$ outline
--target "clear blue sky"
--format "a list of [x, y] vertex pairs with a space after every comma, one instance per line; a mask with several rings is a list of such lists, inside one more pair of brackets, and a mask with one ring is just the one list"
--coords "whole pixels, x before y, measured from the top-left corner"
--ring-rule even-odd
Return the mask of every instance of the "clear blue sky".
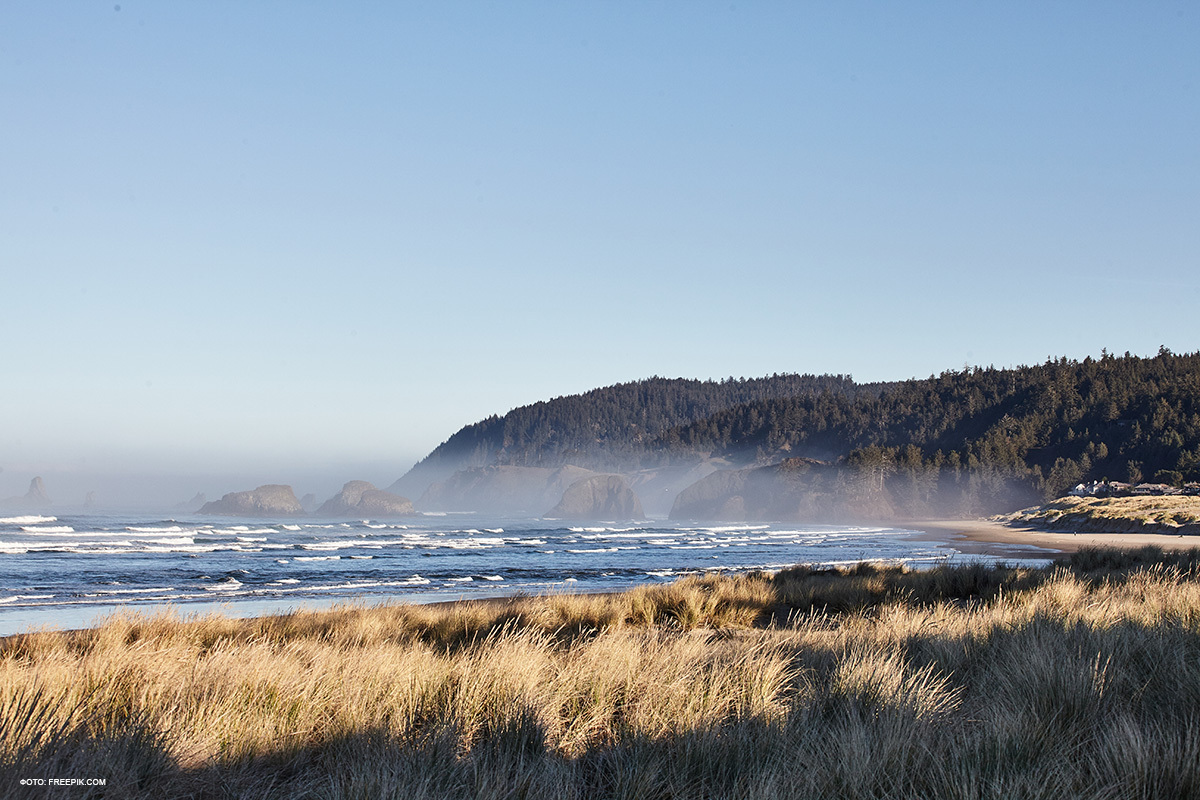
[[0, 5], [0, 247], [4, 391], [0, 392], [0, 496], [21, 493], [33, 472], [222, 474], [296, 482], [305, 474], [388, 483], [461, 425], [529, 402], [650, 375], [716, 377], [788, 372], [849, 373], [861, 381], [924, 376], [968, 363], [1015, 365], [1054, 356], [1197, 349], [1200, 252], [1200, 8], [1190, 3], [583, 2], [579, 3], [7, 2]]

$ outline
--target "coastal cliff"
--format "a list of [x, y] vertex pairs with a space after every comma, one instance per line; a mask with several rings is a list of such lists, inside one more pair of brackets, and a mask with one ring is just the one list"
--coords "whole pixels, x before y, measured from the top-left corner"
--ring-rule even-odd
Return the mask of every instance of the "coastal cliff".
[[793, 458], [772, 466], [714, 472], [681, 492], [676, 499], [669, 518], [679, 520], [752, 521], [771, 520], [817, 522], [837, 522], [893, 519], [897, 513], [888, 492], [871, 481], [870, 476], [844, 472], [833, 465], [809, 459]]
[[536, 516], [558, 503], [569, 486], [580, 480], [597, 474], [589, 470], [568, 465], [556, 469], [536, 467], [504, 466], [477, 467], [458, 471], [445, 480], [435, 483], [426, 490], [415, 506], [422, 511], [471, 511], [490, 514]]

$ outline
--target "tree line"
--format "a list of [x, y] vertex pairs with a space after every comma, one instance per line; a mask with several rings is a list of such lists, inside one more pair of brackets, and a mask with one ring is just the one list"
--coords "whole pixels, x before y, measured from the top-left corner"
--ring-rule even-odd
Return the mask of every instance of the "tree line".
[[1023, 486], [1044, 497], [1056, 496], [1081, 481], [1103, 479], [1176, 483], [1200, 480], [1200, 353], [1175, 354], [1163, 347], [1155, 357], [1103, 354], [1098, 358], [1050, 358], [1043, 364], [1013, 368], [973, 367], [900, 382], [858, 384], [848, 375], [774, 375], [762, 378], [701, 381], [655, 377], [537, 403], [468, 425], [431, 453], [426, 462], [552, 466], [570, 463], [595, 469], [621, 471], [689, 462], [716, 455], [742, 465], [765, 465], [796, 457], [812, 458], [873, 475], [893, 486], [906, 485], [913, 492], [944, 493], [956, 487]]

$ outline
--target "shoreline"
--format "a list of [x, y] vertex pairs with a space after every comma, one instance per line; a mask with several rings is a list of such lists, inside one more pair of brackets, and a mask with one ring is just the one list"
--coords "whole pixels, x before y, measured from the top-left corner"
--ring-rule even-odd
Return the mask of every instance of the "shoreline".
[[1061, 553], [1073, 553], [1084, 547], [1136, 548], [1151, 545], [1168, 550], [1180, 550], [1200, 547], [1200, 537], [1178, 534], [1075, 532], [1054, 531], [1024, 526], [1014, 526], [992, 520], [967, 518], [954, 520], [926, 520], [909, 522], [899, 527], [918, 532], [919, 540], [944, 542], [965, 553], [995, 556], [1020, 556], [1023, 548], [1036, 548]]
[[[1083, 532], [1075, 533], [1014, 526], [988, 519], [966, 518], [922, 520], [888, 523], [885, 527], [905, 532], [916, 541], [942, 543], [968, 556], [981, 555], [1001, 559], [1044, 559], [1075, 552], [1084, 547], [1097, 546], [1131, 548], [1153, 545], [1168, 550], [1200, 548], [1200, 536], [1116, 532], [1110, 533]], [[278, 601], [251, 602], [236, 611], [232, 605], [215, 609], [209, 604], [203, 609], [167, 604], [145, 607], [116, 604], [108, 608], [63, 613], [63, 609], [28, 610], [22, 629], [0, 632], [0, 638], [36, 632], [63, 632], [91, 629], [126, 611], [152, 614], [173, 611], [186, 618], [214, 613], [234, 619], [250, 619], [306, 611], [321, 611], [358, 602], [355, 598], [329, 598], [325, 600], [302, 601], [285, 607]], [[558, 594], [614, 594], [614, 591], [570, 592], [558, 590], [539, 595], [497, 593], [477, 596], [439, 597], [424, 599], [417, 596], [378, 599], [367, 606], [399, 604], [443, 608], [474, 604], [490, 607], [510, 603], [517, 598], [546, 597]], [[58, 616], [57, 625], [50, 620]]]

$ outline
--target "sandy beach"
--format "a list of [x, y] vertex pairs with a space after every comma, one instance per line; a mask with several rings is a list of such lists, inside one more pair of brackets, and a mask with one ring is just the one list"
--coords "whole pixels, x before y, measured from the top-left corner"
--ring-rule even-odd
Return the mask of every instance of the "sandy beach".
[[1154, 545], [1167, 550], [1189, 549], [1200, 546], [1200, 536], [1129, 533], [1082, 533], [1054, 532], [1022, 527], [1016, 527], [984, 519], [960, 519], [956, 520], [931, 520], [902, 523], [898, 527], [922, 532], [930, 541], [943, 541], [966, 553], [999, 556], [1029, 555], [1031, 547], [1065, 553], [1075, 552], [1083, 547], [1100, 546], [1128, 548]]

